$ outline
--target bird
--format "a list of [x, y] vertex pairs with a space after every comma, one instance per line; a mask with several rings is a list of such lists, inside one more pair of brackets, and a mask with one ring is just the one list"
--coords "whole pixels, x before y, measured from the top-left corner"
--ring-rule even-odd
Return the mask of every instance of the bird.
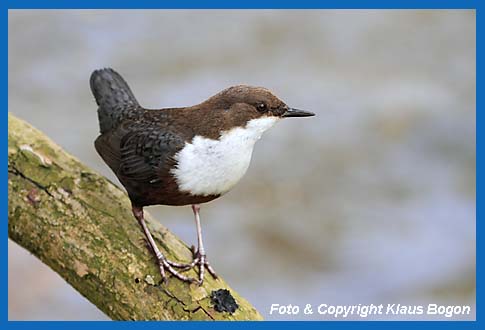
[[[250, 163], [254, 146], [263, 133], [284, 118], [314, 116], [314, 113], [289, 107], [266, 88], [246, 85], [238, 85], [227, 88], [196, 105], [185, 107], [154, 109], [148, 109], [141, 106], [128, 85], [121, 75], [111, 68], [104, 68], [91, 72], [90, 87], [96, 103], [100, 132], [94, 143], [97, 152], [117, 177], [128, 193], [134, 215], [146, 237], [150, 249], [156, 257], [163, 283], [167, 281], [167, 273], [185, 282], [203, 283], [206, 269], [214, 278], [218, 276], [208, 261], [203, 242], [200, 215], [200, 205], [221, 197], [232, 189], [244, 175]], [[169, 260], [159, 250], [145, 222], [143, 208], [151, 205], [191, 206], [194, 216], [197, 234], [197, 249], [192, 248], [193, 260], [187, 264]], [[184, 272], [195, 267], [199, 273], [197, 278], [186, 276]]]

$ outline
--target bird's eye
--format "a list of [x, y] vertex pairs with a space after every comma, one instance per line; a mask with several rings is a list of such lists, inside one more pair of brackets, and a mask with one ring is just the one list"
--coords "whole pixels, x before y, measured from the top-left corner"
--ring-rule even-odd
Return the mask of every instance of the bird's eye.
[[260, 111], [265, 111], [266, 109], [267, 108], [265, 103], [260, 103], [257, 105], [257, 109]]

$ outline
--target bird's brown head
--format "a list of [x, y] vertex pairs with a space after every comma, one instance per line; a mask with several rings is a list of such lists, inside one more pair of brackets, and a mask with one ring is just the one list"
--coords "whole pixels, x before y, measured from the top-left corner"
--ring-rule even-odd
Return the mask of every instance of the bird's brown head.
[[253, 119], [266, 117], [277, 119], [291, 117], [303, 117], [314, 116], [314, 113], [297, 109], [291, 108], [267, 89], [262, 87], [256, 87], [244, 85], [238, 85], [226, 89], [213, 96], [203, 103], [206, 107], [211, 109], [211, 114], [224, 117], [225, 126], [241, 126]]

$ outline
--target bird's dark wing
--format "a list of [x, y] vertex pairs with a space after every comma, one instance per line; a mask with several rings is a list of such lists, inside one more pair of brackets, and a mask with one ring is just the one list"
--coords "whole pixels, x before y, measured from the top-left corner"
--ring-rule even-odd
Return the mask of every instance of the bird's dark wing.
[[96, 139], [95, 144], [95, 148], [98, 153], [112, 170], [116, 174], [118, 170], [121, 160], [120, 149], [120, 142], [123, 136], [123, 132], [118, 129], [101, 135]]
[[143, 123], [131, 125], [128, 130], [128, 133], [123, 136], [120, 145], [120, 164], [118, 172], [123, 178], [145, 183], [154, 183], [160, 181], [160, 176], [167, 175], [170, 168], [174, 163], [173, 157], [176, 152], [183, 148], [185, 141], [175, 130], [171, 129], [165, 125], [161, 126], [154, 123], [152, 124]]

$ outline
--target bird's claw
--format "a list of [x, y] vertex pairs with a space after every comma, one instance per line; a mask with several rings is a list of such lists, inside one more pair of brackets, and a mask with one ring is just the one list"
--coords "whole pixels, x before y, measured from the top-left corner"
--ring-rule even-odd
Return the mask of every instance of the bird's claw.
[[193, 256], [193, 261], [189, 264], [190, 268], [192, 268], [198, 265], [199, 271], [199, 277], [197, 282], [200, 286], [201, 285], [203, 284], [205, 269], [207, 269], [214, 279], [217, 279], [218, 277], [216, 273], [208, 261], [206, 256], [205, 253], [200, 253], [200, 251], [195, 249], [195, 245], [194, 247], [192, 244], [191, 249]]
[[166, 284], [168, 280], [166, 275], [166, 271], [167, 271], [175, 277], [185, 282], [194, 282], [194, 279], [190, 277], [184, 275], [177, 271], [174, 267], [182, 268], [186, 265], [179, 263], [167, 260], [162, 254], [159, 255], [157, 255], [158, 263], [159, 263], [160, 273], [162, 278], [162, 282]]
[[[209, 263], [205, 254], [202, 254], [192, 246], [191, 249], [193, 255], [193, 259], [191, 263], [185, 264], [172, 261], [168, 260], [162, 255], [157, 256], [158, 261], [160, 268], [160, 273], [162, 277], [162, 282], [167, 283], [168, 279], [166, 275], [166, 271], [173, 275], [175, 277], [185, 282], [195, 283], [199, 285], [199, 286], [203, 284], [205, 272], [205, 268], [211, 274], [213, 278], [217, 279], [218, 277], [211, 265]], [[198, 266], [199, 274], [198, 279], [181, 274], [181, 272], [185, 272], [195, 267]], [[180, 268], [182, 271], [178, 271], [174, 268]]]

